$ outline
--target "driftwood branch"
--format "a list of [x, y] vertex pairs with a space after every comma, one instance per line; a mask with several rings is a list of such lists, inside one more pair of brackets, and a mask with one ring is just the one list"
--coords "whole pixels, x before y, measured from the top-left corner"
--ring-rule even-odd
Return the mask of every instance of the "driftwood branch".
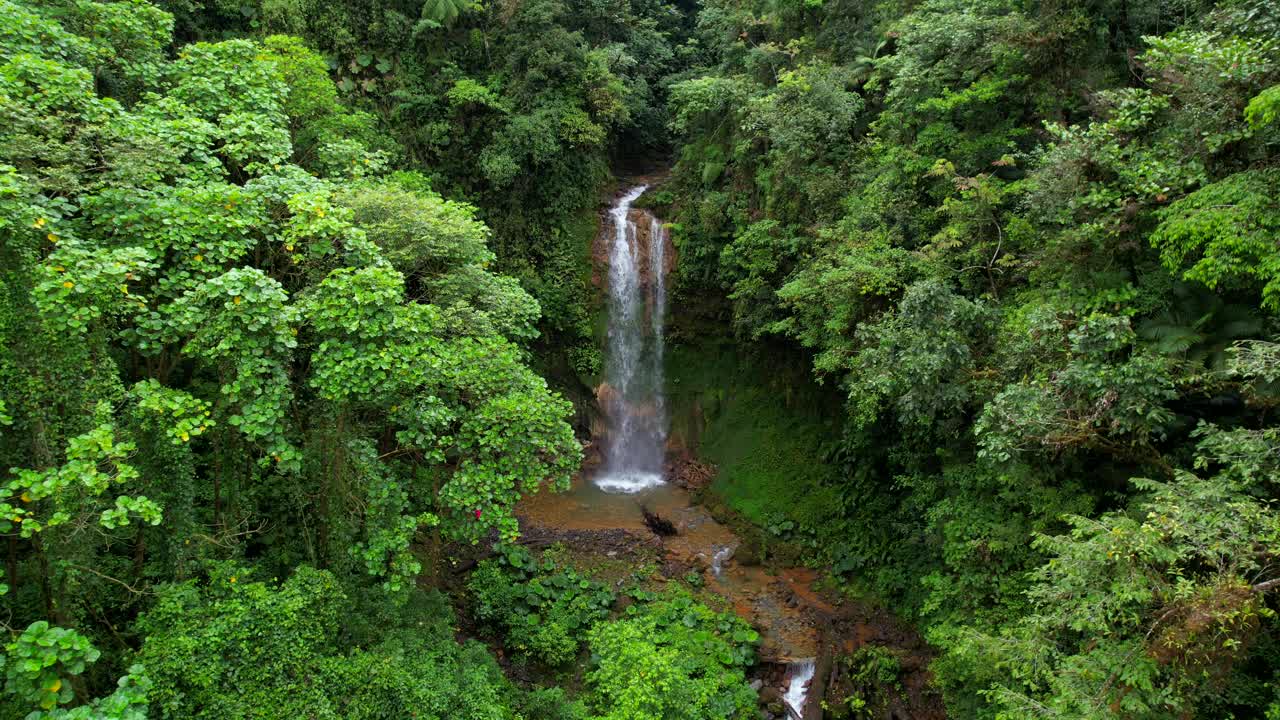
[[1280, 586], [1280, 577], [1260, 583], [1250, 586], [1250, 591], [1256, 594], [1264, 593]]
[[651, 531], [660, 536], [672, 536], [677, 534], [677, 529], [671, 521], [666, 519], [651, 511], [642, 505], [641, 508], [644, 523]]

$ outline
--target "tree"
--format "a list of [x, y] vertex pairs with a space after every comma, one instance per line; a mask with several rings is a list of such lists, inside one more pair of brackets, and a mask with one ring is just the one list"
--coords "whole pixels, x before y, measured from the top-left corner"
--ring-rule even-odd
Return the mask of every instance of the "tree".
[[1280, 204], [1275, 200], [1280, 186], [1280, 171], [1264, 169], [1245, 171], [1208, 185], [1173, 203], [1161, 213], [1161, 223], [1151, 237], [1152, 244], [1160, 250], [1163, 261], [1170, 270], [1180, 272], [1184, 278], [1201, 282], [1210, 287], [1241, 285], [1261, 285], [1263, 307], [1273, 311], [1280, 309], [1280, 271], [1271, 248], [1272, 240], [1280, 229]]
[[1073, 516], [1071, 535], [1041, 536], [1035, 542], [1052, 557], [1037, 571], [1029, 594], [1035, 610], [1002, 637], [974, 637], [975, 646], [1008, 674], [1009, 680], [991, 689], [991, 696], [1011, 717], [1154, 718], [1192, 711], [1226, 682], [1233, 664], [1242, 660], [1260, 627], [1271, 620], [1264, 596], [1280, 584], [1270, 571], [1268, 557], [1275, 552], [1280, 530], [1276, 515], [1230, 480], [1181, 473], [1168, 483], [1137, 479], [1134, 485], [1146, 494], [1129, 512], [1108, 513], [1097, 519]]
[[[511, 343], [536, 338], [539, 307], [514, 281], [488, 272], [490, 233], [468, 205], [424, 191], [420, 175], [384, 179], [387, 139], [376, 134], [371, 117], [342, 105], [320, 56], [293, 37], [191, 44], [167, 60], [170, 16], [146, 4], [84, 2], [63, 13], [10, 3], [15, 25], [0, 35], [0, 163], [0, 247], [4, 301], [0, 306], [0, 375], [4, 380], [0, 458], [8, 491], [0, 501], [0, 532], [9, 539], [7, 608], [21, 621], [51, 622], [51, 637], [79, 637], [107, 649], [66, 716], [83, 717], [133, 706], [101, 691], [123, 671], [141, 637], [132, 623], [161, 582], [203, 583], [215, 563], [250, 558], [284, 577], [305, 560], [334, 569], [351, 588], [377, 581], [387, 601], [407, 602], [423, 561], [419, 543], [430, 529], [473, 542], [495, 528], [515, 534], [514, 504], [524, 492], [564, 485], [581, 457], [563, 402], [528, 367], [528, 351]], [[176, 675], [160, 663], [155, 696], [173, 713]]]

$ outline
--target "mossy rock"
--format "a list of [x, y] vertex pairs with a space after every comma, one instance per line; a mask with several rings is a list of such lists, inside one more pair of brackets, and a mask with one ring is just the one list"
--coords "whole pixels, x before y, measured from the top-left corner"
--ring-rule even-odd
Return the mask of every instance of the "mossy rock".
[[[825, 462], [834, 438], [840, 438], [841, 397], [813, 383], [809, 359], [772, 347], [756, 352], [713, 330], [699, 325], [680, 335], [686, 340], [668, 348], [667, 378], [668, 410], [673, 432], [696, 456], [717, 466], [718, 472], [711, 489], [728, 508], [756, 526], [766, 526], [782, 516], [799, 527], [826, 527], [836, 500], [835, 468]], [[723, 523], [724, 513], [711, 507], [712, 516]], [[673, 307], [673, 317], [683, 311]]]
[[803, 548], [792, 543], [776, 542], [769, 546], [769, 555], [772, 562], [781, 567], [792, 567], [800, 564], [804, 553]]
[[742, 566], [754, 566], [762, 564], [765, 558], [765, 551], [763, 547], [757, 539], [749, 537], [743, 539], [741, 543], [734, 552], [734, 559], [736, 563]]
[[732, 512], [723, 502], [713, 495], [704, 491], [700, 497], [695, 499], [703, 503], [704, 507], [710, 516], [720, 524], [729, 524], [733, 518]]

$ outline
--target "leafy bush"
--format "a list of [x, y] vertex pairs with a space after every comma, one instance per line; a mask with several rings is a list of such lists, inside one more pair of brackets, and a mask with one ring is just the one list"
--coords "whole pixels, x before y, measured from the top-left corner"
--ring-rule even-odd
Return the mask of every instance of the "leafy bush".
[[[504, 719], [513, 717], [513, 706], [523, 701], [481, 643], [456, 643], [448, 605], [440, 595], [417, 593], [405, 604], [391, 609], [384, 595], [370, 606], [353, 602], [331, 573], [303, 567], [283, 583], [254, 582], [240, 569], [227, 565], [216, 568], [207, 583], [188, 582], [163, 589], [157, 604], [138, 624], [148, 636], [138, 657], [155, 683], [150, 695], [155, 718], [192, 718], [301, 717], [358, 720], [390, 720], [410, 717]], [[343, 634], [343, 618], [353, 615], [379, 617], [390, 622], [353, 639]]]
[[743, 670], [754, 663], [758, 634], [738, 617], [709, 609], [685, 593], [652, 602], [629, 606], [625, 618], [596, 625], [589, 634], [594, 668], [587, 675], [592, 688], [592, 701], [604, 720], [696, 720], [746, 718], [756, 713], [756, 694], [747, 684]]
[[468, 587], [474, 602], [473, 611], [477, 619], [502, 635], [506, 645], [550, 666], [562, 666], [578, 655], [580, 642], [591, 625], [606, 617], [614, 599], [613, 592], [568, 567], [561, 567], [545, 555], [541, 561], [535, 560], [528, 550], [518, 546], [500, 546], [497, 557], [481, 562], [468, 581]]
[[[841, 675], [839, 689], [844, 696], [839, 705], [832, 704], [831, 713], [834, 718], [870, 718], [875, 716], [892, 694], [902, 692], [900, 677], [902, 670], [901, 661], [891, 648], [879, 645], [865, 645], [850, 655], [839, 658]], [[830, 688], [829, 693], [838, 688]]]

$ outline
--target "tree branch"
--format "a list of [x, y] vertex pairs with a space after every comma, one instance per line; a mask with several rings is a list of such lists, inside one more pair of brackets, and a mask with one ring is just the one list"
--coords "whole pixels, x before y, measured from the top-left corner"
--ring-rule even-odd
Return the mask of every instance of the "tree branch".
[[1250, 587], [1251, 592], [1258, 594], [1264, 593], [1280, 586], [1280, 578], [1275, 578], [1261, 583], [1255, 584]]

